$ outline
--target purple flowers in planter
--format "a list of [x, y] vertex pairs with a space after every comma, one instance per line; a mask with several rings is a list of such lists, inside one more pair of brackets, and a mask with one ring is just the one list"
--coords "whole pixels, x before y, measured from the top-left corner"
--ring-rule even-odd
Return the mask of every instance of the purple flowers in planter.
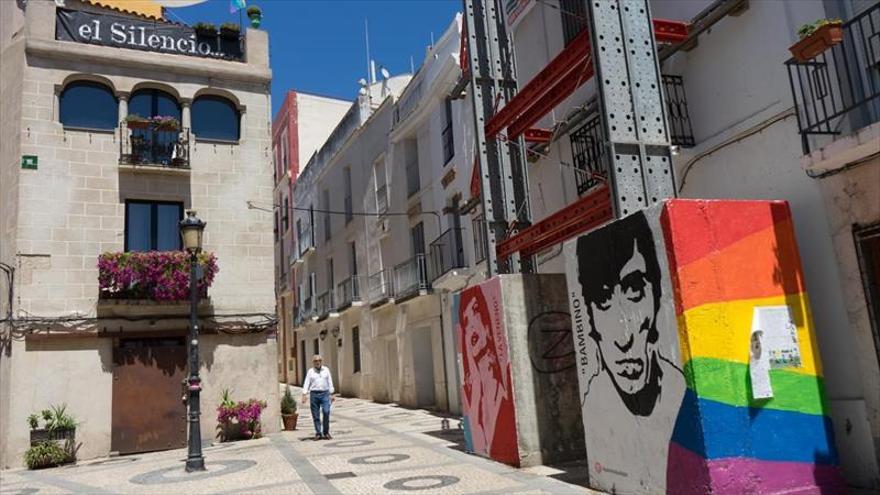
[[[129, 252], [103, 253], [98, 259], [100, 298], [105, 299], [145, 299], [157, 301], [184, 301], [189, 298], [190, 284], [190, 267], [189, 254], [183, 251], [152, 251], [148, 252]], [[198, 260], [203, 270], [203, 275], [198, 285], [199, 292], [204, 298], [218, 270], [215, 254], [202, 252], [198, 256]]]
[[241, 401], [234, 403], [229, 402], [221, 404], [217, 409], [218, 415], [217, 422], [226, 431], [223, 440], [230, 440], [228, 433], [233, 427], [233, 425], [237, 425], [241, 436], [248, 439], [261, 437], [261, 411], [267, 407], [266, 402], [255, 399], [249, 399], [247, 402]]

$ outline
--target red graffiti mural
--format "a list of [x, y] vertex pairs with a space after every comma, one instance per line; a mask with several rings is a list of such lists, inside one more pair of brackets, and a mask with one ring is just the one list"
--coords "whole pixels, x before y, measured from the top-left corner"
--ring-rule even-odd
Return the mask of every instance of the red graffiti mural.
[[474, 452], [511, 465], [519, 465], [519, 460], [508, 347], [504, 330], [500, 280], [494, 279], [462, 291], [459, 296], [456, 326], [462, 370], [462, 402], [467, 448]]

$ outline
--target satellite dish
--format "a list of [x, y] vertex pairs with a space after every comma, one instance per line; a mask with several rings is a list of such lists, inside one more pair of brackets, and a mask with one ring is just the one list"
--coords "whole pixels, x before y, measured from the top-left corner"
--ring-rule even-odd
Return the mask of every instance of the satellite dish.
[[380, 72], [383, 79], [388, 79], [390, 78], [390, 74], [388, 70], [383, 66], [380, 67]]
[[358, 92], [360, 96], [361, 94], [362, 96], [367, 94], [367, 91], [365, 87], [361, 87]]
[[358, 84], [362, 87], [366, 87], [367, 85], [367, 83], [366, 79], [362, 78], [358, 80]]

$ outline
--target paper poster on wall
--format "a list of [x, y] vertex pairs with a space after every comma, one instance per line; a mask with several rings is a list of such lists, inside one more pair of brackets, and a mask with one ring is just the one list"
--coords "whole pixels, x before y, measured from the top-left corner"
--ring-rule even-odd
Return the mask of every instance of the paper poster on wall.
[[797, 334], [797, 328], [792, 319], [790, 309], [785, 305], [779, 306], [760, 306], [754, 308], [753, 317], [753, 332], [756, 325], [763, 333], [763, 339], [764, 349], [768, 355], [770, 369], [789, 368], [797, 368], [801, 366], [801, 357]]
[[750, 357], [749, 368], [752, 396], [755, 399], [766, 399], [774, 397], [769, 373], [770, 369], [769, 354], [766, 348], [766, 344], [763, 330], [759, 328], [759, 315], [756, 311], [753, 315], [750, 343]]

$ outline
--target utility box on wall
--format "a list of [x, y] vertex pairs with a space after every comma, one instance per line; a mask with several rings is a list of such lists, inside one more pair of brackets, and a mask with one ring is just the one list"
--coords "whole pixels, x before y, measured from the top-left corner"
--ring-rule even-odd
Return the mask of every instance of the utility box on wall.
[[574, 349], [563, 274], [535, 274], [530, 275], [500, 275], [453, 295], [453, 327], [460, 366], [462, 410], [466, 444], [469, 451], [515, 466], [530, 466], [584, 458], [583, 433], [577, 387]]
[[788, 203], [779, 201], [669, 200], [663, 204], [628, 216], [566, 243], [567, 275], [590, 480], [590, 486], [606, 491], [681, 494], [772, 493], [795, 491], [846, 492], [839, 469], [808, 301]]

